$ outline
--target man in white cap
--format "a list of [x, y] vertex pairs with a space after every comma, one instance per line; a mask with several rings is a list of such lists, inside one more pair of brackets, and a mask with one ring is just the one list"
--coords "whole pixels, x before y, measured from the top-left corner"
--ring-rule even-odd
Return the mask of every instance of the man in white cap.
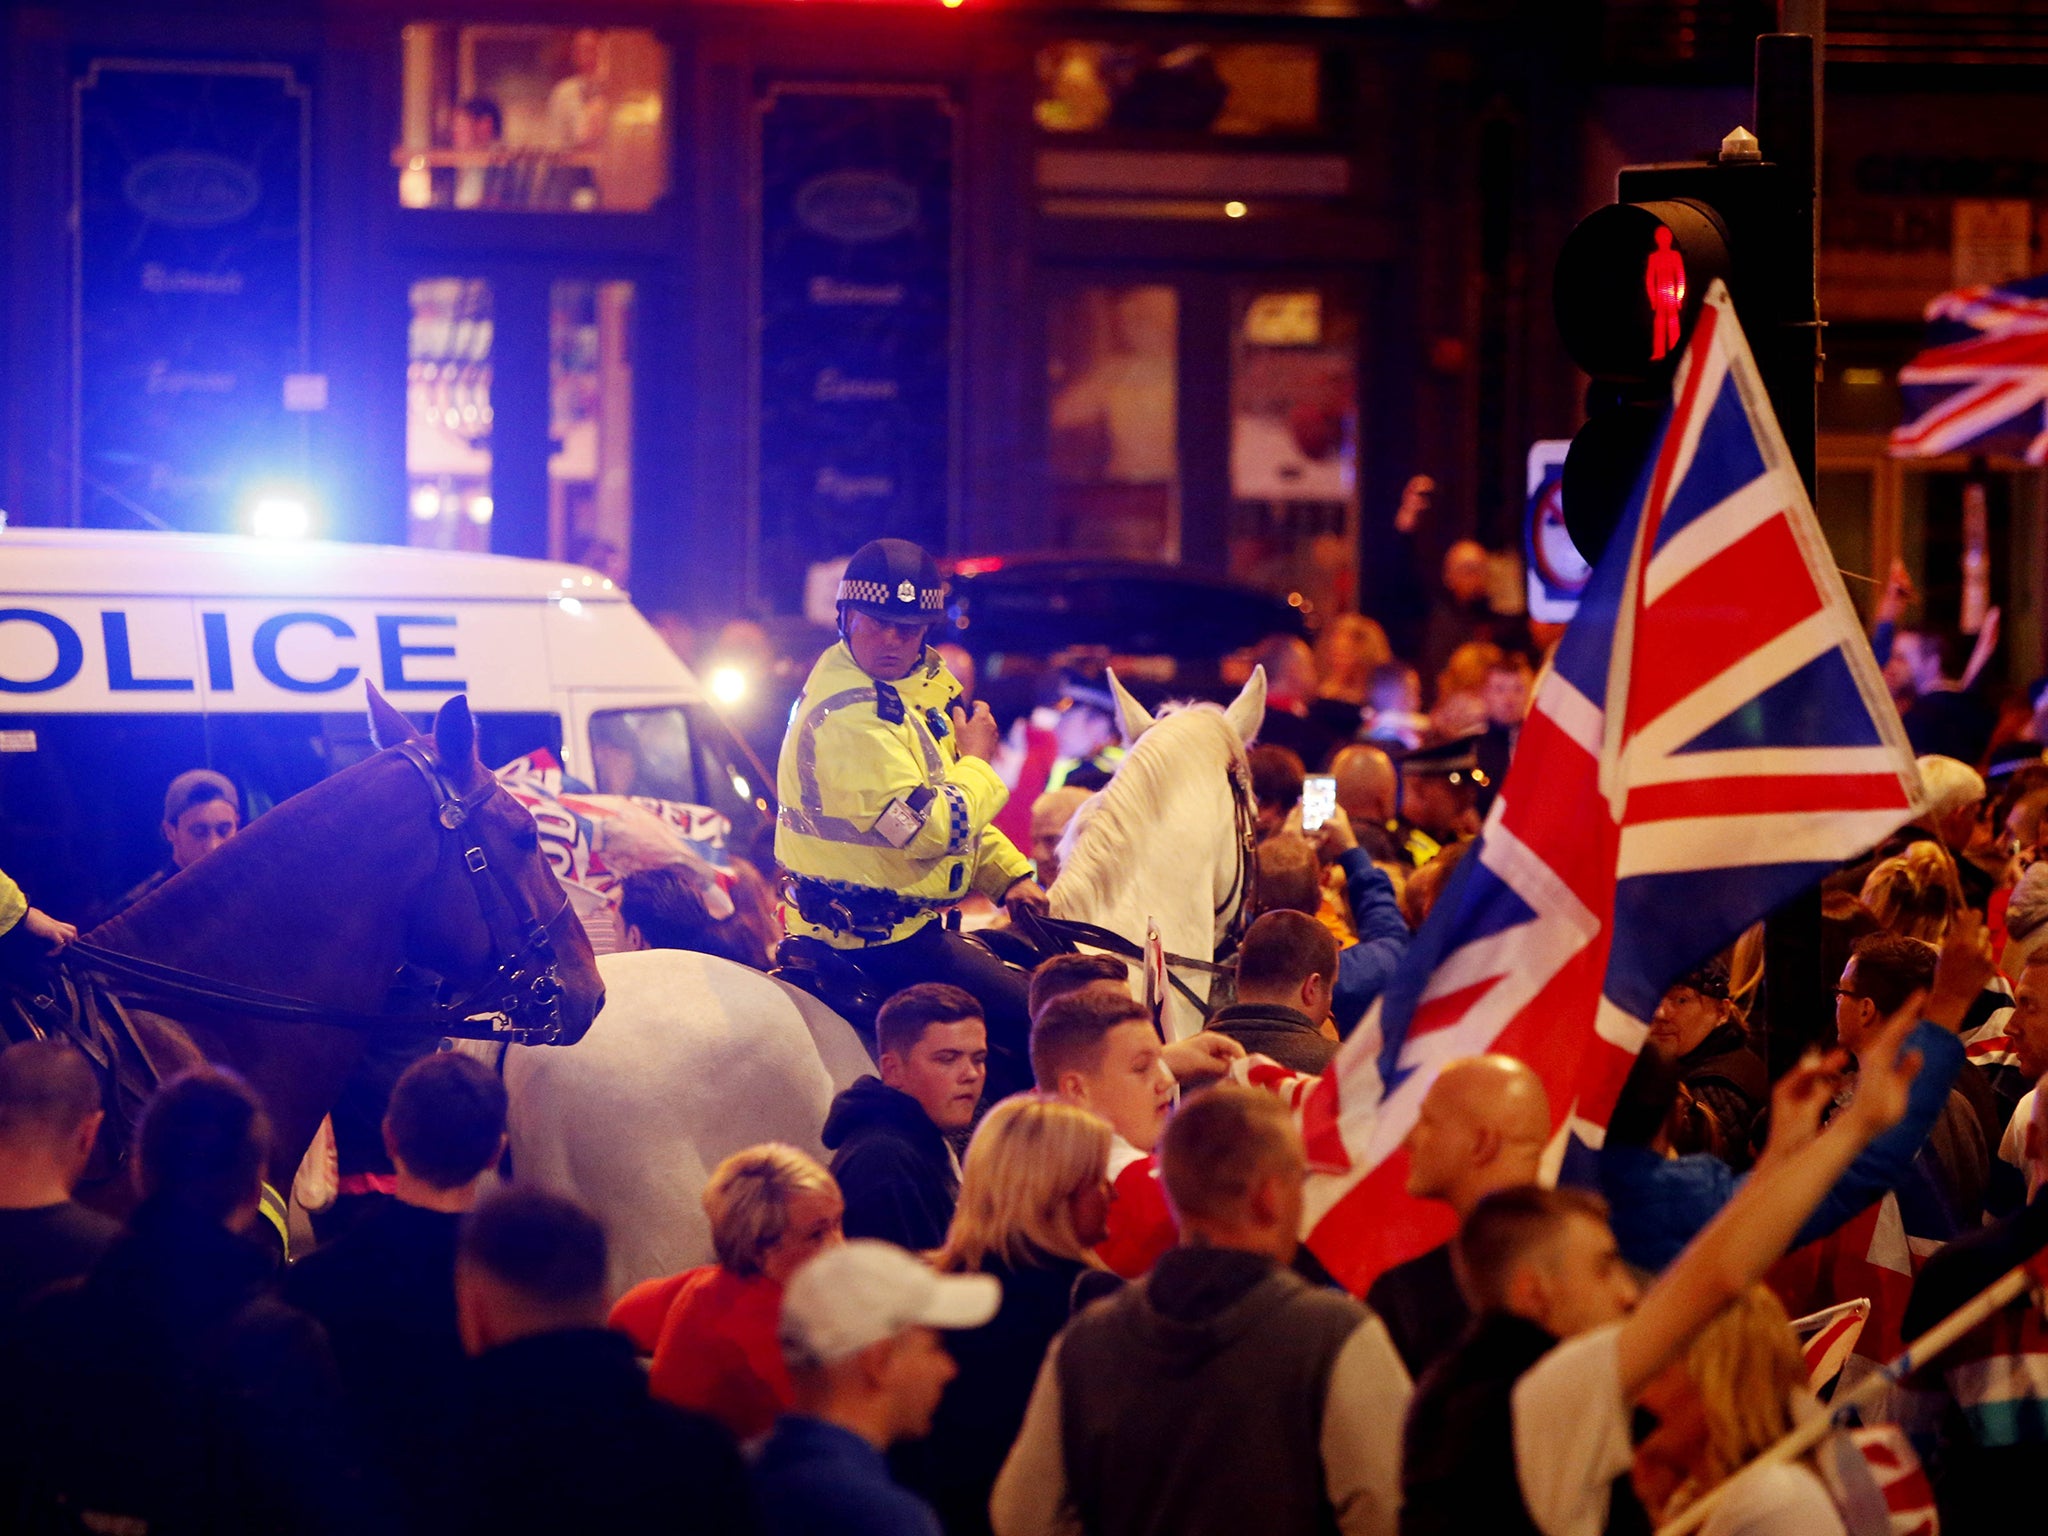
[[779, 1332], [796, 1400], [764, 1442], [754, 1468], [756, 1495], [765, 1536], [939, 1536], [940, 1526], [932, 1507], [891, 1479], [884, 1457], [893, 1443], [926, 1435], [944, 1388], [957, 1372], [937, 1330], [978, 1328], [991, 1320], [1001, 1301], [1000, 1283], [986, 1275], [942, 1276], [902, 1249], [876, 1240], [854, 1240], [822, 1252], [795, 1272], [784, 1293]]

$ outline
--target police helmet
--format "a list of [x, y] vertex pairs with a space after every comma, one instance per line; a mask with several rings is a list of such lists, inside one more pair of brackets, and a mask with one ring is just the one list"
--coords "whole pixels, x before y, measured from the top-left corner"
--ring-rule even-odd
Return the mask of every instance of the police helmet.
[[854, 554], [848, 562], [835, 594], [843, 630], [846, 610], [850, 608], [892, 623], [932, 625], [943, 617], [943, 582], [935, 559], [916, 543], [894, 538], [873, 539]]

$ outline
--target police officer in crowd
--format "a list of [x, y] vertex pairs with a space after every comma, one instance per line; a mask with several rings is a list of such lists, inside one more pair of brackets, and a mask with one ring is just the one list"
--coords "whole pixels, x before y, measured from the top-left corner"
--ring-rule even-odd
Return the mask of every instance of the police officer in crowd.
[[840, 641], [817, 661], [792, 715], [779, 760], [776, 856], [788, 873], [786, 922], [790, 933], [817, 938], [839, 950], [884, 995], [918, 982], [940, 981], [961, 987], [983, 1003], [991, 1040], [989, 1098], [1030, 1085], [1025, 975], [944, 923], [944, 911], [976, 892], [1014, 909], [1045, 910], [1047, 898], [1024, 854], [990, 824], [1009, 792], [989, 762], [998, 747], [998, 729], [985, 702], [964, 708], [961, 687], [925, 636], [942, 614], [943, 584], [933, 557], [909, 541], [880, 538], [854, 554], [837, 589]]

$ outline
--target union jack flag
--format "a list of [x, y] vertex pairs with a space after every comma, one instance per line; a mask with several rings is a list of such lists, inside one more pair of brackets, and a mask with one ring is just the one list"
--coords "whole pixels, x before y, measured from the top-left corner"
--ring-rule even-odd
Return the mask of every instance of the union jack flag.
[[1555, 1152], [1599, 1146], [1607, 1118], [1668, 982], [1847, 858], [1864, 851], [1925, 808], [1913, 757], [1775, 419], [1723, 287], [1714, 285], [1677, 373], [1660, 442], [1537, 692], [1510, 769], [1489, 816], [1393, 981], [1320, 1080], [1295, 1092], [1313, 1167], [1306, 1224], [1310, 1249], [1352, 1291], [1450, 1235], [1450, 1213], [1406, 1196], [1404, 1139], [1440, 1066], [1485, 1051], [1513, 1054], [1540, 1073], [1550, 1097]]
[[2048, 463], [2048, 274], [2009, 284], [1975, 287], [1942, 294], [1926, 307], [1930, 345], [1902, 369], [1899, 376], [1908, 419], [1891, 433], [1890, 452], [1897, 457], [1927, 457], [1965, 450], [2019, 454], [2030, 464]]

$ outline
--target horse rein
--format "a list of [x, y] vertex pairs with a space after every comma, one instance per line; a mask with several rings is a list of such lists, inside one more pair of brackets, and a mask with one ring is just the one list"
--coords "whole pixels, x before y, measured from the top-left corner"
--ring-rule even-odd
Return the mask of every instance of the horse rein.
[[[549, 916], [518, 917], [507, 877], [492, 865], [479, 837], [465, 829], [476, 811], [500, 789], [495, 780], [464, 797], [447, 778], [425, 744], [412, 739], [392, 749], [421, 773], [434, 799], [433, 814], [442, 831], [458, 835], [492, 949], [494, 970], [465, 997], [423, 1013], [361, 1013], [215, 979], [78, 940], [64, 947], [56, 962], [127, 982], [139, 994], [215, 1008], [249, 1018], [282, 1023], [321, 1023], [365, 1030], [407, 1028], [448, 1036], [535, 1045], [558, 1044], [562, 1034], [561, 1003], [563, 991], [549, 929], [567, 907], [567, 893]], [[45, 1012], [57, 1006], [54, 995], [34, 999]]]

